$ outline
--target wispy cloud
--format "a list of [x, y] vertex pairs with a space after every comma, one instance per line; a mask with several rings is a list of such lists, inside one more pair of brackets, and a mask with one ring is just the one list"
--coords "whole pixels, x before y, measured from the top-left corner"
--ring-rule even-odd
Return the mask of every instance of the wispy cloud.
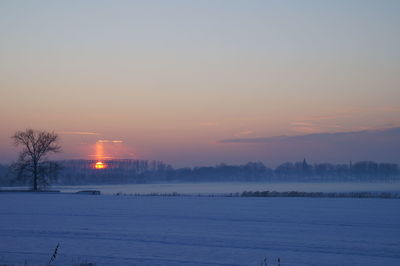
[[103, 139], [101, 140], [97, 140], [97, 142], [102, 143], [123, 143], [123, 140], [107, 140]]
[[[356, 117], [366, 113], [367, 111], [366, 109], [356, 108], [352, 108], [350, 109], [336, 110], [329, 114], [320, 115], [302, 116], [297, 117], [290, 125], [290, 130], [295, 133], [311, 134], [316, 133], [327, 132], [335, 132], [344, 128], [342, 124], [347, 124], [352, 119], [354, 120]], [[358, 130], [358, 128], [346, 126], [348, 130]]]
[[59, 134], [68, 135], [101, 135], [100, 133], [94, 132], [78, 131], [63, 131], [59, 132]]
[[290, 124], [292, 125], [290, 126], [312, 126], [315, 124], [308, 122], [294, 122]]
[[207, 127], [212, 127], [219, 126], [219, 123], [217, 122], [202, 122], [197, 125]]
[[269, 143], [273, 142], [307, 140], [319, 140], [324, 139], [329, 140], [329, 138], [337, 136], [348, 136], [352, 135], [356, 137], [359, 136], [373, 135], [375, 136], [379, 135], [386, 136], [391, 135], [396, 136], [400, 136], [400, 126], [395, 128], [384, 129], [378, 130], [365, 130], [345, 132], [325, 133], [315, 133], [302, 135], [290, 136], [279, 136], [259, 138], [244, 138], [226, 139], [217, 142], [220, 143], [241, 143], [245, 144], [260, 143]]
[[321, 132], [323, 130], [319, 127], [315, 126], [292, 126], [291, 130], [297, 133], [309, 134]]
[[254, 133], [255, 132], [250, 130], [247, 130], [239, 132], [234, 135], [236, 137], [242, 137], [250, 135]]
[[320, 132], [322, 131], [321, 127], [312, 122], [294, 122], [290, 124], [290, 126], [292, 131], [298, 133], [308, 134]]
[[346, 109], [333, 111], [335, 112], [330, 113], [332, 114], [322, 115], [300, 116], [295, 120], [301, 122], [311, 121], [315, 122], [322, 121], [339, 119], [351, 117], [357, 114], [368, 111], [360, 108], [353, 108], [351, 109]]

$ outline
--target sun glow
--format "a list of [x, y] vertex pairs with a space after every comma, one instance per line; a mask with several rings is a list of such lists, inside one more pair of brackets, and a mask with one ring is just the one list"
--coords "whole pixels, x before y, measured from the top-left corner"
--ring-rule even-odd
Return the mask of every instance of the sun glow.
[[96, 162], [95, 167], [95, 169], [102, 169], [106, 168], [106, 165], [102, 162]]
[[110, 161], [117, 160], [123, 158], [133, 157], [133, 153], [129, 153], [129, 151], [125, 147], [122, 140], [110, 140], [103, 139], [97, 140], [93, 147], [94, 153], [88, 156], [93, 157], [90, 167], [94, 169], [100, 169], [98, 170], [109, 168], [113, 168], [113, 163]]

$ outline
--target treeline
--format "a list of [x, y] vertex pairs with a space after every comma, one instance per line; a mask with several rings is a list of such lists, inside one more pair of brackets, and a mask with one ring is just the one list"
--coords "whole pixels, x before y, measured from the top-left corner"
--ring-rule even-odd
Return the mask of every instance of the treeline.
[[[400, 180], [400, 171], [397, 164], [366, 161], [344, 164], [332, 164], [328, 163], [310, 164], [305, 160], [293, 163], [289, 162], [280, 165], [273, 169], [266, 166], [260, 162], [252, 162], [242, 165], [235, 165], [221, 164], [214, 166], [183, 168], [175, 168], [160, 161], [134, 160], [120, 160], [106, 161], [104, 169], [95, 169], [95, 161], [79, 160], [61, 161], [62, 168], [59, 174], [58, 184], [65, 185], [100, 184], [135, 183], [181, 182], [303, 182], [361, 181], [383, 181]], [[5, 165], [0, 165], [0, 185], [24, 185], [31, 179], [27, 178], [15, 179], [13, 174]]]
[[[239, 195], [242, 197], [301, 197], [334, 198], [377, 198], [396, 199], [400, 199], [400, 194], [396, 193], [384, 192], [309, 192], [289, 191], [285, 192], [269, 191], [245, 191]], [[236, 194], [231, 194], [231, 196], [239, 196]]]
[[310, 182], [314, 181], [318, 182], [333, 181], [379, 181], [400, 180], [400, 172], [397, 164], [385, 163], [378, 163], [370, 161], [364, 161], [346, 164], [331, 164], [327, 163], [315, 164], [308, 164], [305, 159], [301, 162], [297, 162], [293, 163], [289, 162], [281, 164], [274, 169], [270, 168], [259, 162], [252, 162], [242, 165], [234, 165], [220, 164], [215, 166], [207, 167], [182, 168], [174, 170], [165, 177], [171, 180], [196, 182], [207, 181], [275, 181], [287, 181]]
[[378, 163], [370, 161], [366, 161], [344, 164], [331, 164], [327, 163], [315, 164], [309, 164], [305, 159], [300, 162], [282, 164], [273, 169], [266, 166], [260, 162], [252, 162], [242, 165], [236, 165], [220, 164], [215, 166], [211, 166], [186, 168], [175, 168], [160, 161], [134, 160], [123, 160], [107, 161], [105, 169], [94, 169], [93, 165], [95, 161], [65, 161], [61, 163], [65, 167], [60, 174], [59, 183], [63, 184], [136, 183], [177, 182], [218, 182], [231, 181], [236, 182], [289, 181], [310, 182], [314, 181], [318, 182], [331, 181], [387, 181], [400, 179], [400, 172], [397, 164], [385, 163]]
[[95, 166], [96, 161], [82, 160], [72, 160], [68, 161], [64, 161], [60, 162], [63, 168], [59, 175], [58, 183], [64, 185], [96, 184], [136, 183], [146, 183], [157, 182], [165, 179], [166, 173], [173, 172], [174, 170], [171, 166], [159, 161], [137, 160], [112, 160], [104, 162], [106, 168], [102, 169], [96, 169]]

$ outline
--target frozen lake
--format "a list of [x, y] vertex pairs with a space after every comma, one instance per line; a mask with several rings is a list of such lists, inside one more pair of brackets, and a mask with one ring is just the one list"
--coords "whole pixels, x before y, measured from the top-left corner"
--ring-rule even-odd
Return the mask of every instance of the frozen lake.
[[135, 184], [113, 185], [101, 185], [79, 186], [61, 186], [52, 188], [66, 192], [75, 192], [81, 190], [99, 190], [103, 194], [114, 194], [118, 193], [131, 194], [169, 193], [176, 192], [180, 194], [188, 194], [192, 195], [201, 194], [205, 195], [210, 194], [224, 194], [248, 191], [291, 191], [314, 192], [345, 192], [360, 191], [383, 192], [400, 192], [400, 182], [374, 183], [362, 183], [358, 182], [352, 183], [348, 182], [336, 183], [260, 183], [253, 182], [243, 183], [237, 183], [232, 182], [228, 183], [178, 183], [156, 184]]
[[276, 259], [280, 256], [283, 266], [333, 265], [400, 265], [400, 200], [390, 199], [267, 198], [191, 197], [146, 197], [102, 195], [98, 196], [69, 194], [0, 193], [0, 264], [11, 264], [46, 265], [56, 245], [61, 243], [55, 265], [71, 265], [81, 262], [94, 262], [98, 265], [249, 265], [258, 265], [266, 256], [270, 265], [276, 265]]

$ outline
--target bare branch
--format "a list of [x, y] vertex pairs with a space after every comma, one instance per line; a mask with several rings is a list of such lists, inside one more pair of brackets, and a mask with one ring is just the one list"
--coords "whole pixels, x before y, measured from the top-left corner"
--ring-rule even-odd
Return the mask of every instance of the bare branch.
[[33, 186], [34, 190], [37, 190], [37, 185], [40, 178], [44, 182], [44, 176], [55, 176], [56, 171], [53, 169], [60, 169], [55, 164], [42, 161], [51, 153], [56, 153], [61, 151], [61, 147], [58, 143], [59, 136], [54, 132], [38, 131], [31, 129], [27, 129], [24, 131], [17, 131], [12, 137], [15, 146], [22, 146], [22, 149], [19, 155], [17, 163], [14, 164], [14, 167], [19, 176], [29, 172], [33, 179]]

